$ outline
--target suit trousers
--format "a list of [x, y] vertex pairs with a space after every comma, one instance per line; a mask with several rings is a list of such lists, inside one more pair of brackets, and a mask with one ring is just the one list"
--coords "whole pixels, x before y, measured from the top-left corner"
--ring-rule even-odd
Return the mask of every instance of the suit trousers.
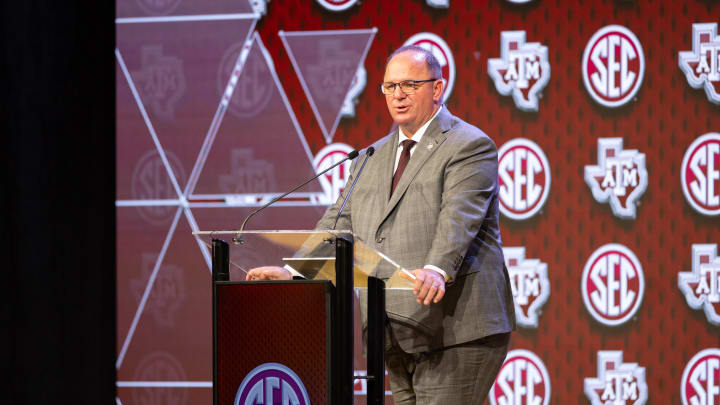
[[398, 346], [388, 326], [386, 336], [390, 341], [385, 356], [393, 398], [396, 405], [422, 405], [483, 404], [505, 359], [509, 347], [510, 333], [505, 333], [488, 336], [484, 338], [423, 353], [406, 353]]

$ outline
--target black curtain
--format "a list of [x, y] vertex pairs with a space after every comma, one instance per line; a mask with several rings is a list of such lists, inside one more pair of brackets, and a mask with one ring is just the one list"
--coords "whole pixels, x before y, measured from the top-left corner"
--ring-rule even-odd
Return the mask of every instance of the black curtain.
[[3, 369], [11, 373], [0, 390], [0, 403], [17, 404], [71, 403], [106, 404], [115, 403], [115, 191], [114, 1], [81, 1], [2, 1], [2, 108], [1, 113], [5, 182], [0, 190], [5, 253], [0, 260], [3, 282], [2, 325], [5, 354]]

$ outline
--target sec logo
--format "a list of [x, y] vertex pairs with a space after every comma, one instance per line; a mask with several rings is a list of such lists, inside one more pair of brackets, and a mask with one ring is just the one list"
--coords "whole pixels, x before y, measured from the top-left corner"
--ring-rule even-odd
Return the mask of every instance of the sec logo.
[[[263, 52], [254, 51], [254, 57], [250, 58], [254, 37], [244, 43], [239, 42], [230, 46], [225, 52], [219, 66], [216, 78], [218, 92], [222, 95], [222, 104], [229, 107], [230, 112], [235, 116], [243, 119], [258, 116], [267, 107], [275, 93], [272, 81], [267, 79], [271, 74], [266, 61], [262, 58]], [[262, 51], [263, 47], [259, 40], [255, 45]]]
[[[185, 381], [187, 378], [187, 374], [178, 358], [167, 352], [161, 351], [155, 351], [142, 358], [133, 375], [133, 380], [138, 381]], [[132, 390], [132, 404], [143, 405], [184, 405], [189, 403], [188, 399], [189, 393], [187, 388], [165, 387], [134, 387]]]
[[316, 0], [320, 5], [326, 9], [331, 11], [338, 12], [344, 11], [348, 9], [358, 2], [358, 0]]
[[[319, 195], [314, 202], [323, 205], [328, 205], [335, 202], [344, 188], [350, 173], [352, 161], [349, 160], [323, 175], [318, 178], [323, 189], [323, 194]], [[314, 164], [317, 172], [321, 172], [334, 164], [347, 157], [348, 154], [354, 150], [351, 146], [341, 143], [334, 143], [324, 147], [315, 155]]]
[[501, 213], [510, 219], [523, 220], [533, 216], [541, 209], [545, 202], [549, 193], [551, 178], [549, 163], [543, 151], [537, 144], [530, 140], [522, 138], [516, 138], [504, 144], [499, 150], [498, 155], [499, 184], [500, 188], [499, 196]]
[[603, 405], [607, 404], [620, 405], [642, 405], [646, 403], [648, 396], [648, 389], [645, 376], [646, 369], [636, 363], [623, 363], [623, 351], [597, 351], [597, 377], [584, 378], [584, 392], [593, 405]]
[[686, 366], [683, 373], [681, 384], [681, 397], [683, 405], [708, 405], [720, 403], [720, 349], [716, 348], [709, 348], [701, 351], [694, 356]]
[[681, 182], [684, 195], [689, 204], [699, 213], [710, 216], [720, 215], [720, 133], [708, 133], [697, 138], [686, 151], [681, 166]]
[[586, 308], [595, 320], [607, 326], [616, 326], [627, 322], [637, 311], [641, 304], [645, 288], [644, 274], [640, 262], [632, 251], [620, 244], [606, 244], [595, 251], [587, 261], [584, 268], [581, 281], [582, 296]]
[[417, 45], [427, 50], [433, 54], [438, 61], [442, 69], [442, 73], [444, 85], [443, 103], [445, 103], [450, 96], [454, 83], [456, 75], [454, 57], [448, 45], [442, 38], [435, 34], [427, 32], [423, 32], [414, 35], [407, 40], [403, 45]]
[[299, 377], [290, 368], [278, 363], [265, 363], [252, 370], [243, 380], [237, 392], [233, 405], [279, 404], [306, 405], [310, 405], [307, 391]]
[[527, 350], [517, 349], [509, 352], [488, 395], [491, 405], [504, 405], [508, 404], [519, 405], [549, 405], [551, 394], [551, 387], [549, 375], [543, 362], [533, 353]]
[[645, 68], [645, 63], [643, 49], [635, 34], [625, 27], [617, 25], [609, 25], [598, 30], [592, 37], [585, 48], [581, 68], [585, 87], [594, 100], [605, 107], [618, 107], [625, 104], [634, 97], [642, 84]]

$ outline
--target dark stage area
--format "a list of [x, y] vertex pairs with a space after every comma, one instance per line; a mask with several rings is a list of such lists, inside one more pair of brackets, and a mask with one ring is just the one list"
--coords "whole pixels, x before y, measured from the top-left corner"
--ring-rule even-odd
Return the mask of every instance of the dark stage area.
[[115, 402], [115, 244], [114, 173], [115, 169], [114, 78], [114, 2], [58, 2], [2, 2], [2, 79], [3, 83], [2, 134], [6, 181], [2, 192], [4, 241], [7, 249], [3, 269], [2, 317], [6, 364], [10, 376], [0, 394], [0, 404], [72, 403], [77, 404], [109, 404]]

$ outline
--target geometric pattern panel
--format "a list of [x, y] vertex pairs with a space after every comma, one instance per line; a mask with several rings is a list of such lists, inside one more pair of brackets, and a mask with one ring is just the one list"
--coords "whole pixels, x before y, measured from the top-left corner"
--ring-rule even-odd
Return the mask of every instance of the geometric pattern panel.
[[[275, 71], [274, 64], [258, 35], [254, 35], [248, 43], [238, 42], [229, 48], [222, 69], [229, 73], [242, 50], [245, 61], [239, 74], [233, 78], [234, 86], [232, 95], [227, 103], [227, 109], [218, 130], [209, 147], [209, 151], [201, 157], [204, 161], [200, 175], [192, 193], [193, 198], [203, 197], [207, 198], [256, 194], [281, 193], [302, 182], [314, 174], [312, 156]], [[320, 191], [319, 183], [315, 181], [299, 192]]]
[[[254, 19], [230, 19], [232, 20], [125, 23], [117, 24], [117, 41], [119, 58], [124, 64], [124, 76], [118, 76], [118, 87], [124, 87], [122, 78], [131, 85], [137, 105], [143, 112], [149, 132], [164, 149], [175, 156], [177, 168], [175, 175], [180, 189], [184, 189], [219, 104], [230, 74], [222, 65], [223, 59], [235, 43], [244, 42], [254, 23]], [[134, 136], [134, 132], [124, 132], [125, 126], [119, 126], [117, 136], [127, 142]], [[140, 162], [127, 161], [129, 165], [136, 165]], [[118, 108], [131, 108], [123, 105]], [[124, 98], [117, 101], [126, 102]]]
[[364, 61], [377, 29], [367, 29], [365, 30], [345, 30], [286, 32], [280, 31], [279, 35], [290, 58], [327, 142], [331, 142], [340, 119], [345, 99], [359, 69], [363, 67]]
[[198, 0], [116, 0], [116, 17], [120, 18], [139, 17], [185, 16], [186, 15], [203, 15], [225, 13], [253, 13], [253, 7], [248, 0], [216, 0], [212, 1]]

